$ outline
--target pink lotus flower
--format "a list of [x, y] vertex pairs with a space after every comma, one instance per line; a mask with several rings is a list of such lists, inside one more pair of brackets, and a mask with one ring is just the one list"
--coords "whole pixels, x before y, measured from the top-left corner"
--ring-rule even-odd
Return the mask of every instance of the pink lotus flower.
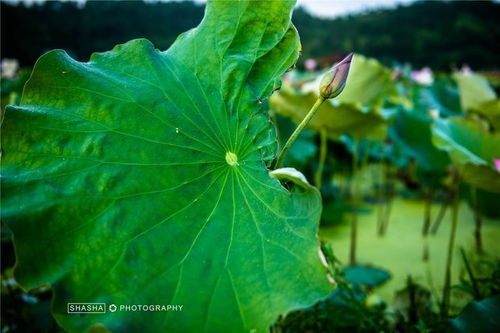
[[422, 85], [432, 85], [433, 81], [433, 75], [432, 71], [429, 67], [425, 67], [418, 71], [412, 71], [411, 75], [413, 80], [418, 83]]

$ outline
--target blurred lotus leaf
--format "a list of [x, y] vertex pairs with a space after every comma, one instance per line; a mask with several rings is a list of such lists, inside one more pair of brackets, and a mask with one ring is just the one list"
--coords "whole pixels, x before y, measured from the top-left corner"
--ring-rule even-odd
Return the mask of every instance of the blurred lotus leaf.
[[497, 96], [495, 92], [484, 77], [475, 73], [464, 74], [456, 73], [452, 77], [457, 81], [460, 91], [460, 98], [462, 109], [465, 111], [472, 111], [480, 114], [489, 121], [497, 132], [500, 128], [500, 99], [497, 99]]
[[343, 271], [344, 276], [346, 280], [353, 284], [358, 285], [363, 285], [369, 287], [376, 287], [381, 285], [387, 281], [391, 278], [391, 274], [386, 270], [370, 266], [356, 265], [346, 267]]
[[402, 147], [405, 154], [410, 157], [415, 159], [418, 167], [426, 171], [443, 171], [450, 161], [446, 153], [436, 148], [432, 143], [432, 133], [431, 129], [432, 119], [423, 113], [413, 112], [401, 109], [397, 114], [394, 122], [390, 129], [390, 137]]
[[474, 122], [461, 118], [452, 118], [445, 120], [441, 119], [436, 122], [433, 128], [433, 142], [437, 148], [447, 151], [453, 163], [459, 167], [461, 175], [464, 181], [472, 186], [491, 192], [500, 193], [500, 173], [495, 169], [494, 160], [500, 157], [500, 135], [482, 131]]

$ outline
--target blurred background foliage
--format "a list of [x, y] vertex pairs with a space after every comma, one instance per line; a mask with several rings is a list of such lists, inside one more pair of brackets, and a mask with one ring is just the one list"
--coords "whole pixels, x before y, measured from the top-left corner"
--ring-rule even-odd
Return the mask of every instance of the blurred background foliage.
[[[429, 66], [436, 70], [447, 70], [467, 64], [475, 69], [498, 69], [500, 65], [500, 26], [498, 22], [500, 15], [500, 3], [487, 1], [418, 1], [408, 5], [333, 18], [321, 18], [313, 16], [300, 6], [295, 10], [293, 21], [300, 33], [303, 46], [303, 59], [319, 58], [321, 64], [328, 65], [347, 52], [354, 51], [377, 59], [387, 65], [395, 63], [411, 62], [416, 67]], [[44, 3], [27, 6], [22, 3], [15, 5], [2, 2], [2, 36], [1, 45], [3, 58], [17, 58], [23, 66], [31, 66], [42, 53], [55, 48], [62, 48], [81, 61], [87, 60], [91, 53], [109, 50], [116, 44], [143, 37], [149, 39], [160, 49], [166, 49], [180, 33], [197, 25], [203, 16], [204, 4], [187, 1], [170, 2], [114, 1], [89, 1], [83, 6], [70, 2], [49, 1]]]

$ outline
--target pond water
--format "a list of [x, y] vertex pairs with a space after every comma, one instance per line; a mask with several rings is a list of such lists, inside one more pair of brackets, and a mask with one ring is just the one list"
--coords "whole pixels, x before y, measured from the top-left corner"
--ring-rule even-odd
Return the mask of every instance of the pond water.
[[[369, 205], [370, 212], [358, 215], [358, 235], [357, 264], [367, 264], [386, 269], [391, 272], [392, 278], [384, 285], [376, 290], [376, 294], [389, 304], [393, 301], [395, 291], [405, 288], [407, 276], [411, 275], [414, 281], [430, 289], [433, 293], [434, 301], [441, 297], [444, 278], [449, 234], [451, 226], [451, 211], [448, 209], [437, 233], [428, 237], [429, 258], [427, 262], [423, 261], [424, 241], [421, 234], [424, 210], [424, 204], [422, 200], [415, 200], [396, 198], [393, 203], [392, 213], [386, 235], [381, 237], [376, 234], [377, 220], [377, 205]], [[465, 267], [459, 249], [463, 247], [470, 261], [479, 258], [476, 252], [473, 234], [474, 227], [473, 214], [467, 203], [461, 202], [459, 207], [458, 222], [453, 264], [452, 285], [458, 283], [460, 276], [465, 276]], [[346, 216], [344, 223], [329, 227], [322, 227], [320, 231], [320, 239], [331, 244], [339, 260], [344, 264], [348, 263], [350, 231], [350, 216]], [[484, 217], [482, 232], [485, 253], [481, 258], [488, 260], [500, 259], [500, 221]], [[461, 294], [453, 293], [452, 302], [458, 308], [460, 304], [464, 304], [470, 299]], [[439, 212], [439, 204], [434, 204], [432, 208], [433, 217]]]

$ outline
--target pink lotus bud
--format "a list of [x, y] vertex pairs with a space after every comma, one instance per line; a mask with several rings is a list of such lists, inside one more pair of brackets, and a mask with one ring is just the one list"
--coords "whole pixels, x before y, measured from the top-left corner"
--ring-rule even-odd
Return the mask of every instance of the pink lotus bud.
[[345, 86], [348, 75], [353, 54], [351, 53], [345, 58], [340, 62], [331, 68], [331, 70], [326, 73], [321, 80], [320, 85], [320, 96], [325, 99], [330, 99], [335, 97], [339, 95], [343, 90]]

